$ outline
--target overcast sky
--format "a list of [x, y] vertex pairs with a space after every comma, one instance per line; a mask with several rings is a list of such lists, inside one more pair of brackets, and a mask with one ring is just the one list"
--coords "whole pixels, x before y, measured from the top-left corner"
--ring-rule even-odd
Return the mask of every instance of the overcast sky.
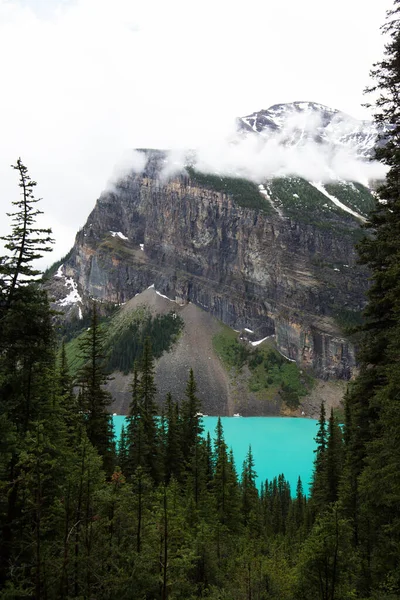
[[[97, 198], [126, 150], [135, 147], [190, 147], [211, 142], [228, 131], [234, 118], [283, 102], [310, 100], [342, 110], [357, 118], [369, 118], [370, 114], [361, 105], [371, 65], [382, 57], [383, 43], [380, 28], [392, 3], [388, 0], [302, 0], [260, 1], [196, 0], [0, 0], [0, 200], [2, 216], [18, 193], [16, 175], [9, 167], [20, 155], [37, 183], [46, 225], [52, 227], [57, 243], [51, 262], [67, 252], [72, 245], [77, 229], [83, 225]], [[0, 216], [0, 233], [7, 233], [7, 219]]]

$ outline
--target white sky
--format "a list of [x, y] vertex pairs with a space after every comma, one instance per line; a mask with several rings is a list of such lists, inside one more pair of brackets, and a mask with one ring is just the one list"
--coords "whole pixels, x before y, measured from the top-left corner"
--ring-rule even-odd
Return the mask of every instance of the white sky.
[[380, 28], [392, 3], [388, 0], [302, 0], [248, 0], [236, 3], [231, 0], [5, 0], [0, 0], [0, 201], [1, 205], [0, 234], [8, 231], [7, 219], [3, 216], [18, 193], [16, 174], [9, 166], [20, 156], [38, 185], [36, 194], [43, 198], [44, 225], [52, 227], [57, 244], [49, 262], [56, 260], [72, 246], [77, 229], [82, 226], [120, 158], [128, 148], [197, 146], [221, 137], [230, 127], [233, 119], [277, 103], [299, 100], [311, 100], [342, 110], [355, 117], [369, 119], [370, 115], [361, 105], [370, 67], [382, 57], [383, 43]]

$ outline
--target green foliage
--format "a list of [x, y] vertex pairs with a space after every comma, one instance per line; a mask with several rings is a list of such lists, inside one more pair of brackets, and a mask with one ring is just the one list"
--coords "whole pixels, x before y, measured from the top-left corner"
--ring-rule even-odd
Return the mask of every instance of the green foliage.
[[28, 170], [19, 158], [12, 168], [19, 173], [19, 186], [21, 190], [21, 199], [11, 202], [16, 208], [16, 212], [9, 214], [12, 219], [12, 232], [0, 238], [3, 242], [8, 254], [0, 258], [0, 298], [3, 305], [3, 297], [7, 308], [11, 305], [15, 291], [22, 285], [35, 282], [41, 273], [32, 263], [43, 257], [43, 253], [51, 251], [51, 245], [54, 241], [51, 237], [51, 229], [37, 228], [36, 219], [42, 212], [35, 205], [40, 201], [34, 197], [34, 189], [37, 185], [28, 174]]
[[226, 327], [222, 327], [220, 332], [213, 337], [213, 344], [216, 352], [227, 367], [239, 371], [246, 367], [250, 370], [250, 376], [248, 381], [249, 389], [253, 392], [267, 394], [271, 396], [278, 394], [289, 407], [296, 408], [299, 404], [300, 398], [307, 394], [312, 384], [312, 378], [307, 374], [300, 371], [296, 364], [286, 359], [274, 348], [269, 345], [253, 348], [239, 340], [237, 334], [232, 330]]
[[127, 373], [132, 371], [134, 363], [141, 359], [146, 338], [151, 339], [153, 358], [158, 358], [165, 352], [169, 352], [176, 341], [183, 327], [183, 320], [179, 315], [172, 311], [168, 314], [152, 316], [150, 313], [139, 311], [139, 313], [134, 314], [130, 323], [123, 326], [114, 328], [112, 324], [109, 333], [108, 342], [105, 348], [109, 351], [108, 368], [110, 371], [117, 370]]
[[110, 470], [113, 458], [113, 439], [111, 418], [107, 411], [112, 396], [103, 388], [109, 379], [106, 366], [104, 350], [105, 342], [105, 334], [98, 321], [98, 315], [95, 303], [93, 303], [90, 329], [79, 339], [79, 349], [82, 365], [78, 372], [76, 382], [79, 387], [78, 404], [85, 417], [85, 424], [89, 440], [102, 456], [105, 468]]
[[376, 207], [376, 200], [372, 193], [364, 186], [357, 182], [339, 182], [337, 183], [328, 183], [324, 185], [326, 191], [347, 206], [358, 213], [365, 217]]
[[[300, 479], [294, 497], [283, 474], [262, 484], [260, 494], [255, 484], [256, 468], [250, 448], [239, 481], [232, 454], [226, 447], [221, 422], [217, 425], [214, 443], [202, 439], [196, 383], [190, 370], [184, 402], [178, 403], [168, 396], [165, 415], [156, 418], [154, 360], [148, 338], [136, 356], [129, 421], [115, 456], [106, 408], [109, 398], [103, 387], [107, 377], [105, 347], [124, 338], [127, 329], [136, 338], [151, 330], [160, 349], [178, 334], [172, 314], [154, 324], [147, 310], [121, 311], [101, 327], [94, 306], [90, 329], [61, 349], [58, 362], [55, 356], [54, 329], [46, 296], [33, 281], [21, 286], [19, 276], [35, 277], [28, 261], [23, 267], [6, 256], [0, 313], [0, 598], [70, 599], [74, 598], [166, 600], [206, 598], [217, 600], [313, 600], [388, 599], [400, 596], [400, 444], [400, 383], [398, 338], [400, 333], [400, 257], [398, 153], [391, 154], [390, 146], [385, 160], [396, 167], [382, 193], [388, 203], [377, 208], [370, 218], [377, 232], [360, 246], [361, 257], [374, 273], [362, 334], [360, 376], [352, 383], [346, 396], [344, 437], [332, 411], [327, 424], [323, 403], [318, 426], [316, 458], [311, 500], [305, 499]], [[213, 339], [217, 351], [229, 369], [250, 372], [251, 386], [263, 393], [278, 389], [286, 402], [294, 405], [310, 381], [270, 345], [254, 348], [241, 344], [234, 333], [225, 328]], [[74, 396], [67, 355], [82, 354], [78, 372], [79, 394]], [[37, 254], [33, 240], [25, 259]], [[400, 33], [394, 24], [397, 54]]]
[[361, 230], [359, 220], [337, 206], [322, 193], [304, 179], [296, 177], [276, 178], [269, 180], [265, 183], [266, 190], [276, 206], [282, 210], [284, 214], [298, 221], [315, 227], [319, 229], [325, 229], [333, 231], [340, 235], [349, 237], [355, 242], [359, 241], [365, 234]]
[[209, 189], [229, 195], [237, 205], [246, 208], [260, 210], [268, 214], [272, 212], [271, 205], [260, 193], [256, 184], [248, 180], [242, 178], [230, 177], [225, 176], [221, 177], [213, 174], [205, 174], [195, 170], [193, 167], [185, 167], [191, 179], [197, 184]]
[[235, 368], [240, 369], [247, 361], [251, 353], [249, 348], [239, 342], [237, 334], [231, 329], [222, 325], [220, 332], [214, 335], [213, 340], [213, 344], [215, 351], [228, 368]]
[[326, 196], [305, 180], [298, 177], [290, 177], [288, 178], [274, 178], [268, 181], [265, 185], [266, 189], [276, 205], [284, 210], [285, 214], [298, 218], [302, 221], [317, 225], [321, 222], [331, 221], [343, 216], [343, 211], [329, 200]]
[[[151, 339], [153, 358], [158, 358], [165, 352], [170, 351], [180, 334], [184, 324], [183, 319], [176, 313], [172, 311], [167, 314], [153, 316], [144, 305], [133, 311], [126, 312], [122, 309], [116, 314], [100, 319], [101, 325], [105, 335], [104, 353], [106, 357], [106, 369], [110, 372], [117, 370], [121, 371], [125, 374], [132, 372], [134, 363], [140, 361], [142, 356], [146, 338]], [[72, 375], [76, 375], [77, 370], [82, 366], [82, 361], [79, 355], [79, 348], [80, 340], [86, 335], [84, 331], [66, 343], [66, 352]]]
[[330, 510], [317, 520], [300, 553], [297, 566], [298, 574], [296, 598], [305, 600], [312, 599], [328, 600], [356, 598], [355, 582], [359, 567], [356, 555], [353, 551], [351, 543], [351, 526], [340, 514], [337, 506], [333, 506]]
[[[366, 228], [373, 233], [358, 245], [361, 262], [370, 269], [372, 275], [364, 321], [360, 329], [359, 350], [360, 369], [359, 376], [349, 387], [345, 401], [345, 457], [337, 507], [341, 508], [339, 517], [349, 525], [351, 550], [359, 562], [359, 573], [354, 579], [355, 596], [370, 598], [397, 597], [400, 593], [400, 572], [398, 559], [400, 544], [399, 482], [400, 463], [398, 444], [400, 434], [399, 419], [399, 406], [400, 382], [398, 373], [399, 355], [398, 339], [400, 328], [399, 312], [400, 240], [400, 164], [398, 146], [400, 107], [397, 90], [400, 71], [400, 2], [395, 0], [393, 12], [389, 13], [385, 31], [388, 39], [383, 60], [375, 65], [372, 72], [375, 82], [373, 89], [376, 99], [376, 122], [386, 126], [385, 136], [375, 154], [390, 168], [385, 183], [378, 191], [379, 200], [370, 214]], [[351, 574], [351, 566], [343, 565], [341, 576]]]

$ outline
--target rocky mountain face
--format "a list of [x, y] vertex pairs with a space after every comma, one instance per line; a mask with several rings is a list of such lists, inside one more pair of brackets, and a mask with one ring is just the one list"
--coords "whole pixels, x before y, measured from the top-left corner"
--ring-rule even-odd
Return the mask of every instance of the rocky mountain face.
[[53, 277], [50, 288], [60, 307], [73, 319], [80, 319], [91, 298], [118, 304], [124, 303], [153, 284], [157, 291], [180, 304], [191, 302], [236, 330], [245, 331], [249, 339], [254, 341], [274, 335], [278, 350], [301, 367], [310, 368], [319, 378], [349, 378], [355, 365], [355, 350], [343, 332], [343, 323], [353, 319], [364, 306], [368, 276], [358, 264], [354, 244], [360, 236], [367, 190], [343, 183], [335, 192], [296, 178], [266, 181], [258, 186], [252, 184], [250, 201], [242, 202], [235, 181], [214, 176], [208, 177], [189, 169], [169, 178], [159, 178], [166, 155], [156, 150], [147, 152], [147, 165], [142, 173], [130, 175], [116, 184], [115, 190], [102, 193], [82, 230], [78, 232], [72, 253]]

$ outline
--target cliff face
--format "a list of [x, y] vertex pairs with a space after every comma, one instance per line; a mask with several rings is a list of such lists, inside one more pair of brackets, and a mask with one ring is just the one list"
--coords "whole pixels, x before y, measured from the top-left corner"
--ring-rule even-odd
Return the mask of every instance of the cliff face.
[[85, 226], [77, 235], [72, 254], [63, 267], [63, 274], [75, 281], [81, 294], [121, 304], [154, 283], [159, 292], [182, 303], [191, 301], [236, 330], [251, 329], [254, 340], [275, 334], [278, 349], [287, 357], [306, 367], [312, 367], [318, 376], [348, 378], [355, 363], [354, 348], [343, 336], [337, 320], [342, 312], [360, 311], [365, 301], [366, 274], [356, 263], [357, 258], [353, 247], [355, 234], [359, 229], [359, 222], [347, 213], [329, 215], [326, 223], [315, 224], [307, 215], [297, 218], [276, 210], [271, 199], [270, 210], [263, 211], [237, 206], [229, 195], [199, 184], [185, 173], [163, 181], [156, 176], [163, 155], [154, 151], [143, 174], [129, 177], [117, 185], [114, 191], [105, 193], [100, 197]]

